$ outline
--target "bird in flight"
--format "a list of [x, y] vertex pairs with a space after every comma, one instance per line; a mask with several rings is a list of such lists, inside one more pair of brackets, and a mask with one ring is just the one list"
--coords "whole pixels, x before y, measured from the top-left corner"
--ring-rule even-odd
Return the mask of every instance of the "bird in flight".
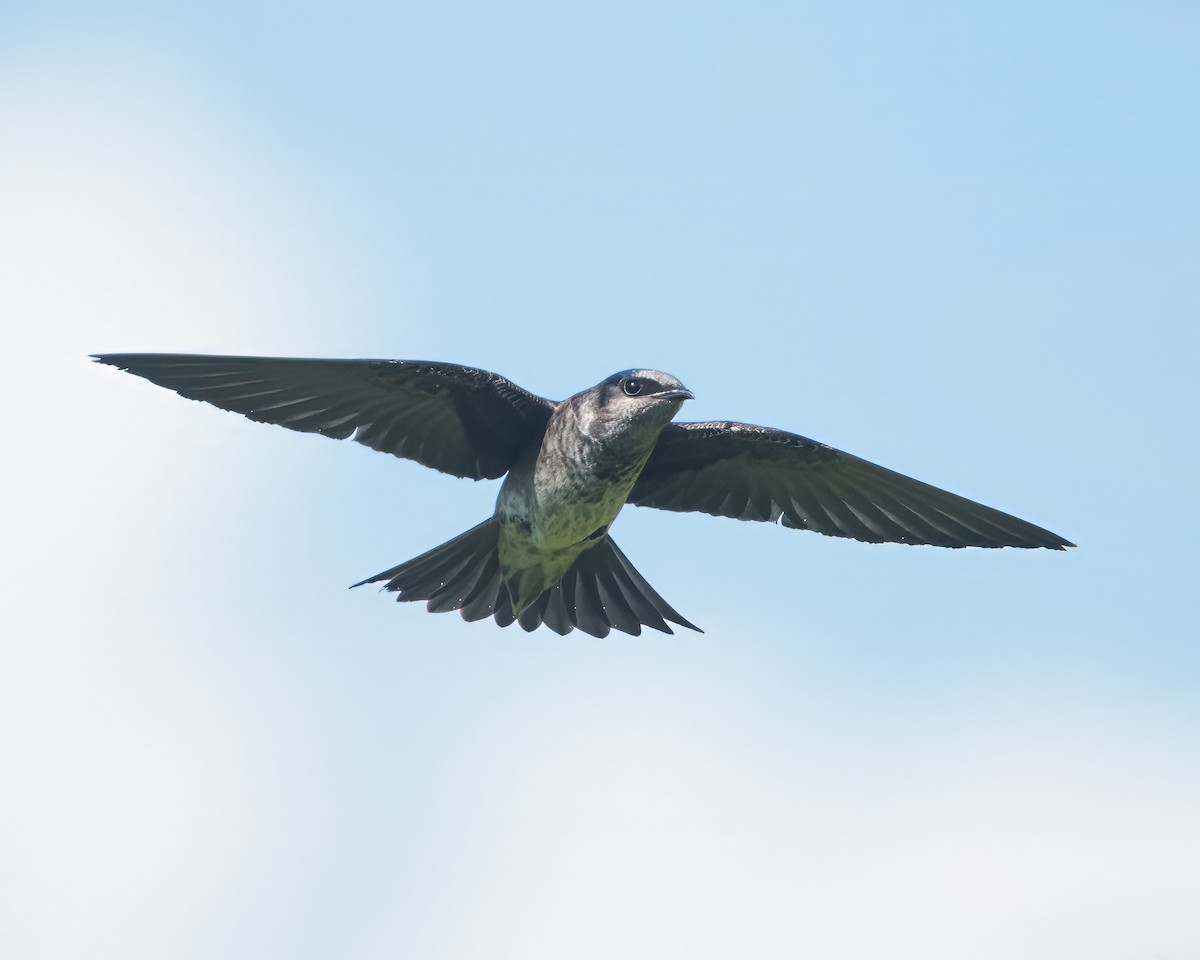
[[278, 358], [171, 354], [93, 354], [94, 358], [191, 398], [289, 429], [345, 439], [460, 477], [504, 480], [492, 517], [432, 550], [360, 582], [381, 584], [401, 601], [426, 600], [429, 612], [458, 611], [467, 622], [492, 617], [501, 627], [517, 622], [528, 632], [543, 624], [561, 635], [576, 629], [601, 638], [613, 629], [637, 636], [645, 626], [671, 634], [668, 622], [699, 631], [662, 598], [629, 562], [608, 532], [624, 504], [765, 522], [863, 541], [962, 547], [1068, 548], [1075, 545], [1044, 528], [790, 432], [735, 422], [672, 423], [683, 403], [694, 396], [671, 374], [644, 369], [622, 371], [559, 403], [537, 396], [492, 372], [448, 363], [423, 361]]

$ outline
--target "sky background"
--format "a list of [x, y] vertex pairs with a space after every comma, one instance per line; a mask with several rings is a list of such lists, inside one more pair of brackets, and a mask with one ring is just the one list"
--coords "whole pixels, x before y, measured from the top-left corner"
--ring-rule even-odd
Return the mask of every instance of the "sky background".
[[[17, 958], [849, 958], [853, 960], [1180, 960], [1200, 956], [1200, 652], [1195, 627], [1200, 250], [1199, 9], [1189, 2], [1009, 3], [470, 4], [8, 3], [0, 11], [0, 303], [6, 353], [0, 695], [0, 955]], [[696, 392], [683, 417], [742, 419], [797, 431], [1045, 525], [1080, 544], [1069, 553], [879, 547], [729, 520], [628, 509], [613, 535], [643, 575], [705, 634], [557, 638], [431, 614], [350, 584], [446, 540], [489, 514], [498, 485], [457, 480], [362, 448], [250, 423], [87, 361], [89, 352], [139, 350], [449, 360], [487, 367], [556, 400], [629, 366], [666, 368]]]

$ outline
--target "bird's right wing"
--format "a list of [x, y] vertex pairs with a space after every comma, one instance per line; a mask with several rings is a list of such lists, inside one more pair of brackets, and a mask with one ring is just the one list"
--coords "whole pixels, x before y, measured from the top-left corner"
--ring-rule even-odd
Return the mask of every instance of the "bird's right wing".
[[1011, 515], [932, 486], [796, 434], [736, 422], [670, 423], [663, 432], [628, 498], [629, 503], [675, 511], [694, 511], [744, 520], [779, 522], [784, 526], [871, 542], [894, 542], [955, 547], [1041, 547], [1059, 550], [1074, 545], [1052, 532]]
[[556, 404], [526, 391], [495, 373], [458, 365], [427, 361], [314, 359], [130, 353], [94, 355], [94, 359], [129, 372], [195, 400], [201, 400], [259, 421], [340, 439], [351, 438], [367, 446], [459, 477], [496, 478], [507, 472], [523, 448], [540, 441]]

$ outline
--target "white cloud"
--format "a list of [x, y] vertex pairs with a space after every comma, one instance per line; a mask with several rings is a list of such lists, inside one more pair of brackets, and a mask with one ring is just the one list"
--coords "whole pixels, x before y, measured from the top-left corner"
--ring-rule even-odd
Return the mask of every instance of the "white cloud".
[[[252, 780], [272, 798], [278, 785], [250, 759], [263, 719], [225, 683], [205, 682], [211, 662], [190, 643], [188, 625], [156, 596], [154, 578], [171, 579], [173, 562], [213, 516], [189, 507], [179, 471], [200, 488], [213, 464], [245, 452], [245, 469], [254, 470], [253, 446], [219, 417], [195, 419], [184, 456], [160, 456], [187, 411], [165, 394], [148, 404], [140, 383], [88, 362], [88, 352], [152, 349], [280, 352], [324, 335], [312, 305], [334, 300], [355, 246], [296, 183], [310, 175], [292, 158], [251, 133], [245, 119], [162, 53], [146, 59], [135, 46], [70, 45], [8, 58], [0, 71], [0, 303], [6, 360], [0, 395], [5, 410], [2, 539], [3, 624], [0, 628], [0, 761], [6, 782], [0, 796], [0, 918], [6, 956], [179, 956], [179, 936], [201, 928], [212, 898], [228, 896], [235, 842], [248, 842], [260, 809], [244, 802]], [[257, 867], [244, 859], [237, 875], [254, 878]], [[223, 510], [236, 514], [240, 503], [231, 496]]]

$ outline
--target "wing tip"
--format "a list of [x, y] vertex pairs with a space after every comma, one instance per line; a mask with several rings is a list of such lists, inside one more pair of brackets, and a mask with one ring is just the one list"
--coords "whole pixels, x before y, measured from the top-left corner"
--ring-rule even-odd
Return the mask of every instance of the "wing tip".
[[134, 355], [117, 353], [97, 353], [88, 355], [88, 359], [96, 363], [112, 366], [120, 370], [128, 371], [132, 367], [129, 358]]

